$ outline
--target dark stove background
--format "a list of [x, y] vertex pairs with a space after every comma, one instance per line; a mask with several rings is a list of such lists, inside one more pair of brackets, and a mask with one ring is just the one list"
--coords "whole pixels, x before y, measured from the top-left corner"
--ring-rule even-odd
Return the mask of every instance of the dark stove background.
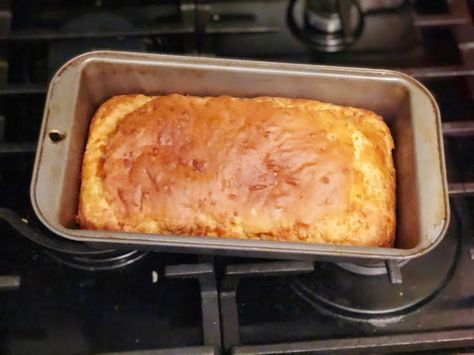
[[[178, 353], [212, 353], [221, 349], [238, 353], [275, 353], [287, 351], [353, 352], [418, 351], [443, 348], [462, 349], [474, 345], [474, 287], [472, 283], [474, 256], [474, 199], [470, 197], [474, 189], [474, 122], [473, 117], [474, 33], [469, 2], [464, 0], [436, 1], [360, 0], [364, 14], [364, 29], [351, 46], [335, 54], [317, 51], [293, 34], [287, 23], [288, 0], [238, 1], [64, 1], [52, 0], [37, 2], [19, 0], [0, 2], [0, 354], [78, 354], [179, 348]], [[259, 59], [289, 62], [336, 64], [392, 68], [402, 70], [422, 80], [436, 96], [441, 108], [453, 216], [449, 233], [441, 246], [427, 257], [402, 266], [390, 265], [392, 280], [401, 272], [402, 284], [391, 282], [385, 274], [374, 276], [357, 275], [330, 263], [279, 262], [128, 251], [94, 251], [83, 245], [71, 244], [53, 235], [40, 225], [30, 207], [28, 190], [37, 137], [49, 78], [64, 61], [80, 52], [104, 48], [139, 51]], [[296, 21], [304, 28], [302, 0], [295, 4]], [[385, 314], [370, 315], [366, 312], [385, 307]], [[390, 309], [394, 303], [407, 308], [397, 311]], [[349, 306], [350, 310], [341, 310], [340, 304]]]

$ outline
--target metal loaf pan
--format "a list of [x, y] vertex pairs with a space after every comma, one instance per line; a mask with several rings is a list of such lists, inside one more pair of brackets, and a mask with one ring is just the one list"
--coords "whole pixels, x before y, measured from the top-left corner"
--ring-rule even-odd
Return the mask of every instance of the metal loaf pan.
[[[197, 252], [293, 259], [304, 258], [330, 260], [405, 259], [421, 256], [441, 241], [448, 226], [449, 214], [446, 179], [439, 110], [435, 101], [427, 89], [414, 79], [401, 73], [386, 70], [288, 64], [104, 51], [83, 54], [71, 60], [56, 73], [50, 84], [38, 146], [31, 187], [32, 204], [40, 220], [57, 235], [74, 240], [97, 244], [185, 252]], [[75, 219], [77, 211], [81, 163], [90, 121], [97, 107], [112, 95], [142, 93], [152, 95], [172, 93], [199, 95], [228, 95], [240, 97], [273, 96], [316, 99], [342, 105], [349, 105], [369, 109], [383, 116], [390, 127], [395, 141], [394, 157], [397, 171], [397, 232], [395, 248], [375, 248], [223, 238], [160, 235], [84, 230], [79, 229]]]

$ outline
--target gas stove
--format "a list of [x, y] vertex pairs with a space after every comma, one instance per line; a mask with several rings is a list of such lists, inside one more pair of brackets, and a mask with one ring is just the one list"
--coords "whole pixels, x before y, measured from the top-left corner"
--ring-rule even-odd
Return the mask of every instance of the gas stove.
[[[73, 4], [58, 0], [32, 3], [22, 0], [0, 5], [0, 354], [204, 354], [227, 353], [242, 354], [436, 352], [462, 352], [474, 349], [474, 286], [471, 272], [474, 266], [474, 89], [474, 30], [469, 0], [434, 1], [362, 0], [162, 1], [82, 1]], [[451, 223], [445, 238], [432, 252], [408, 262], [367, 265], [344, 263], [269, 260], [162, 253], [150, 250], [94, 249], [87, 245], [66, 240], [49, 232], [36, 218], [29, 201], [29, 183], [49, 77], [64, 61], [82, 52], [98, 48], [306, 63], [392, 68], [403, 71], [422, 81], [433, 92], [441, 108], [450, 197]]]

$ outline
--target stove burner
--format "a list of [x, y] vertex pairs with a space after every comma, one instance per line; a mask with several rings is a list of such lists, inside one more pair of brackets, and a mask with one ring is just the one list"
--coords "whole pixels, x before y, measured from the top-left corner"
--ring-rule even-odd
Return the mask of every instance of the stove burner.
[[303, 42], [316, 51], [329, 53], [341, 51], [354, 43], [361, 35], [364, 25], [364, 15], [357, 0], [309, 0], [305, 1], [304, 12], [304, 26], [300, 26], [295, 19], [295, 8], [298, 0], [291, 0], [287, 10], [287, 23], [292, 33]]
[[305, 19], [305, 23], [309, 28], [320, 31], [326, 33], [334, 33], [339, 32], [343, 30], [343, 26], [341, 17], [339, 14], [338, 1], [307, 1], [306, 4], [304, 14]]
[[[336, 263], [336, 265], [345, 270], [355, 274], [363, 275], [368, 276], [383, 275], [387, 275], [387, 268], [384, 263], [371, 265], [365, 265], [349, 263]], [[405, 265], [409, 260], [398, 262], [398, 266], [401, 267]]]
[[361, 269], [356, 270], [360, 273], [355, 273], [332, 263], [324, 263], [316, 264], [315, 272], [298, 277], [291, 285], [296, 294], [308, 304], [319, 312], [333, 315], [341, 318], [354, 320], [375, 319], [384, 319], [408, 312], [424, 304], [436, 296], [448, 281], [455, 268], [457, 258], [459, 241], [456, 237], [457, 233], [451, 227], [446, 236], [439, 246], [424, 256], [415, 259], [404, 265], [402, 270], [403, 278], [403, 284], [391, 284], [386, 275], [376, 273], [371, 276], [360, 274]]
[[97, 271], [112, 270], [124, 267], [133, 263], [143, 258], [148, 252], [135, 250], [130, 251], [112, 250], [87, 254], [71, 254], [63, 253], [51, 250], [45, 250], [44, 253], [56, 261], [75, 269], [90, 271]]

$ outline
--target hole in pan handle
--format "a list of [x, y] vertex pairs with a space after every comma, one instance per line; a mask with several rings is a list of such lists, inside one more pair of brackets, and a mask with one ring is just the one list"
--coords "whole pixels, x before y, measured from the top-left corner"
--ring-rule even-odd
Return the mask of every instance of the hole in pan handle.
[[48, 136], [49, 140], [53, 143], [58, 143], [64, 140], [66, 136], [62, 131], [55, 129], [53, 129], [48, 132]]

